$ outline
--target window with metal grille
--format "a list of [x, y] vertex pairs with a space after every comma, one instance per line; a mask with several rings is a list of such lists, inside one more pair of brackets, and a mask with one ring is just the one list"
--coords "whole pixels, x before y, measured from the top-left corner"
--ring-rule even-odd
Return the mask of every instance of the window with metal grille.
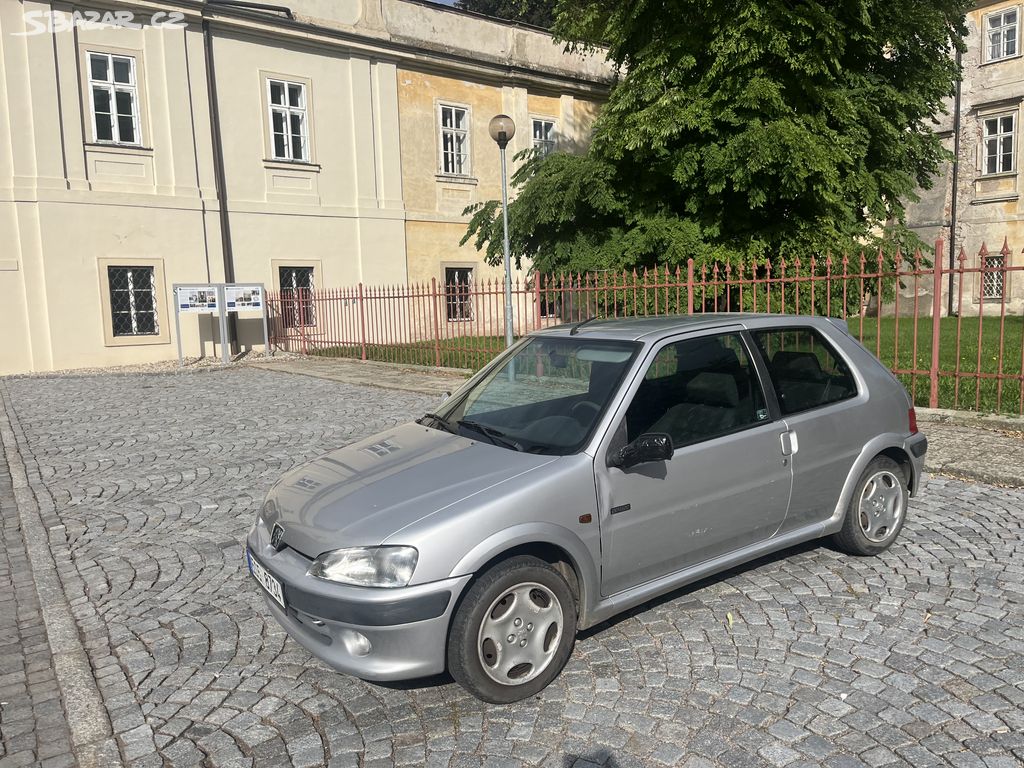
[[1002, 299], [1004, 294], [1004, 282], [1005, 278], [1004, 265], [1004, 258], [1002, 254], [998, 254], [983, 257], [982, 286], [982, 299]]
[[307, 124], [307, 99], [305, 84], [272, 79], [267, 79], [272, 152], [274, 159], [289, 161], [309, 161], [309, 154]]
[[455, 267], [445, 268], [446, 317], [450, 321], [464, 321], [473, 319], [471, 289], [473, 268]]
[[541, 155], [546, 155], [553, 151], [555, 147], [555, 125], [554, 121], [541, 119], [532, 119], [532, 144], [534, 149], [539, 150]]
[[88, 52], [90, 102], [93, 120], [95, 142], [131, 145], [141, 145], [139, 121], [135, 57], [104, 53]]
[[442, 173], [456, 175], [470, 175], [469, 136], [469, 114], [467, 109], [448, 105], [439, 105], [440, 115], [441, 167]]
[[282, 317], [285, 327], [307, 327], [316, 325], [315, 306], [312, 293], [314, 289], [314, 268], [305, 266], [279, 267], [279, 275], [281, 294]]
[[984, 120], [984, 155], [983, 174], [991, 174], [1013, 172], [1015, 165], [1015, 116], [1011, 114], [988, 118]]
[[114, 337], [129, 336], [154, 335], [159, 334], [156, 300], [155, 271], [154, 267], [134, 266], [111, 266], [107, 268], [111, 314], [112, 329]]
[[540, 300], [540, 318], [553, 318], [558, 316], [559, 312], [559, 301], [552, 297], [543, 296]]
[[999, 12], [991, 13], [985, 17], [985, 22], [987, 45], [987, 60], [992, 61], [1017, 55], [1018, 49], [1018, 8], [1012, 8]]

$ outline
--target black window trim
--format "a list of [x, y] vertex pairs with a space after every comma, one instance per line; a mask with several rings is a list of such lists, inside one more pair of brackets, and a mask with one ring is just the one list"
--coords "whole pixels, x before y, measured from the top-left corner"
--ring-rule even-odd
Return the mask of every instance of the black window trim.
[[606, 459], [628, 442], [621, 442], [626, 434], [625, 425], [626, 414], [646, 376], [647, 371], [658, 355], [665, 347], [687, 341], [731, 335], [739, 338], [754, 369], [755, 378], [760, 386], [768, 413], [768, 419], [749, 423], [703, 439], [677, 444], [673, 440], [673, 458], [677, 450], [698, 445], [711, 443], [716, 440], [780, 422], [782, 418], [780, 405], [777, 400], [774, 387], [765, 387], [766, 380], [771, 381], [746, 327], [738, 325], [731, 325], [723, 327], [683, 332], [662, 338], [652, 345], [648, 353], [638, 364], [634, 378], [628, 383], [620, 384], [620, 390], [626, 390], [608, 433], [609, 437]]
[[[752, 346], [755, 351], [760, 365], [764, 367], [766, 376], [771, 388], [772, 398], [777, 406], [780, 420], [843, 404], [859, 397], [862, 393], [854, 367], [849, 359], [838, 347], [828, 333], [812, 325], [800, 324], [798, 325], [782, 325], [760, 326], [748, 329]], [[853, 386], [853, 392], [848, 396], [822, 404], [787, 413], [782, 412], [781, 402], [775, 382], [771, 375], [771, 370], [760, 346], [754, 338], [754, 334], [776, 331], [786, 333], [803, 330], [816, 334], [836, 359], [846, 367], [847, 375]]]

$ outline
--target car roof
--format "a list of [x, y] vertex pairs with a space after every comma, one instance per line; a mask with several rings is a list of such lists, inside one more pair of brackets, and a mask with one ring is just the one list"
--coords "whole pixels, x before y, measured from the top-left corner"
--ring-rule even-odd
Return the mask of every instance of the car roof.
[[[585, 322], [567, 323], [536, 331], [530, 334], [538, 336], [575, 336], [579, 338], [624, 340], [635, 341], [650, 341], [677, 333], [740, 325], [746, 327], [812, 325], [820, 328], [829, 318], [800, 315], [754, 313], [704, 313], [692, 315], [671, 315], [651, 317], [635, 317], [604, 319], [593, 319]], [[576, 334], [571, 332], [577, 327]]]

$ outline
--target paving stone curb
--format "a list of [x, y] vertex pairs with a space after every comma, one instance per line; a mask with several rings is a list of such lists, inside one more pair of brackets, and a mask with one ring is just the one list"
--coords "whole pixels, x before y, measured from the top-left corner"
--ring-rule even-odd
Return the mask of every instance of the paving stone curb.
[[57, 566], [57, 560], [71, 559], [66, 547], [55, 549], [43, 521], [38, 500], [30, 482], [28, 467], [19, 450], [19, 443], [27, 445], [15, 415], [4, 383], [0, 380], [0, 436], [10, 473], [24, 540], [52, 656], [53, 666], [78, 764], [83, 768], [116, 768], [123, 765], [103, 700], [95, 681], [93, 670], [79, 636], [79, 630], [63, 588]]
[[1018, 432], [1024, 432], [1024, 417], [994, 413], [985, 413], [947, 409], [916, 408], [919, 421], [954, 424], [992, 430]]
[[929, 449], [926, 459], [926, 471], [1003, 487], [1024, 488], [1024, 419], [1000, 414], [982, 414], [941, 409], [918, 409], [918, 419], [921, 429], [929, 438]]
[[271, 359], [248, 362], [247, 367], [261, 370], [307, 376], [355, 385], [436, 395], [454, 391], [476, 372], [468, 369], [441, 368], [404, 364], [336, 358], [291, 357], [278, 360]]

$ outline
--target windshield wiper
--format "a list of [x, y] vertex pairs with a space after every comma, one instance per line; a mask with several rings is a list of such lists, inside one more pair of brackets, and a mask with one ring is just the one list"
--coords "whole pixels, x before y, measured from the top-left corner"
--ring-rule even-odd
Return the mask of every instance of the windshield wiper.
[[471, 420], [462, 419], [457, 422], [460, 426], [469, 428], [483, 434], [490, 439], [492, 443], [506, 447], [520, 452], [524, 449], [520, 444], [506, 437], [504, 433], [490, 426]]
[[457, 429], [449, 422], [444, 418], [437, 414], [428, 411], [419, 421], [421, 424], [424, 419], [429, 419], [442, 426], [444, 430], [453, 434], [457, 434]]

